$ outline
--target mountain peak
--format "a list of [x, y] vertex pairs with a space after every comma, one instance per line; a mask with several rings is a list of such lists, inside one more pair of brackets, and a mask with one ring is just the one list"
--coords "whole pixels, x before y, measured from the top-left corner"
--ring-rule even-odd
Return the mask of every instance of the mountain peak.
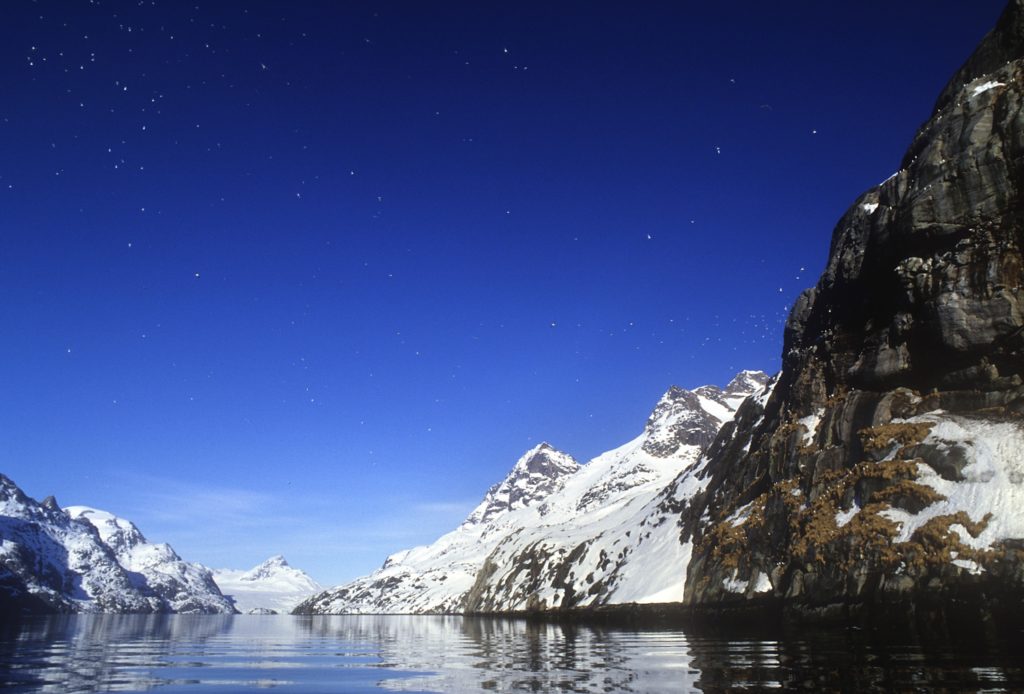
[[763, 388], [768, 382], [770, 378], [765, 372], [754, 370], [744, 370], [737, 374], [724, 389], [724, 393], [729, 396], [737, 396], [741, 395], [745, 398]]
[[580, 464], [572, 456], [557, 449], [546, 442], [542, 442], [522, 455], [504, 480], [490, 489], [480, 504], [464, 521], [464, 525], [473, 525], [486, 522], [506, 512], [533, 505], [561, 486], [563, 479], [579, 470]]
[[674, 402], [687, 399], [689, 397], [693, 396], [693, 392], [680, 387], [676, 385], [671, 385], [659, 399], [658, 404], [669, 402]]
[[0, 536], [14, 547], [22, 547], [29, 551], [6, 552], [4, 562], [7, 575], [4, 593], [0, 598], [0, 612], [20, 604], [31, 611], [149, 613], [157, 612], [232, 613], [234, 608], [215, 586], [209, 573], [199, 566], [182, 560], [167, 544], [149, 544], [135, 525], [112, 514], [85, 506], [70, 506], [62, 511], [52, 496], [40, 503], [28, 497], [9, 479], [0, 475]]
[[109, 512], [85, 506], [77, 505], [66, 507], [65, 512], [73, 519], [86, 522], [95, 528], [103, 542], [109, 546], [123, 558], [123, 553], [129, 551], [136, 546], [147, 543], [146, 539], [134, 524]]
[[659, 458], [665, 458], [674, 454], [683, 446], [705, 446], [710, 443], [718, 429], [718, 421], [702, 407], [701, 399], [696, 393], [673, 385], [661, 398], [650, 415], [645, 426], [645, 440], [643, 446], [644, 451]]
[[572, 473], [579, 467], [579, 463], [571, 456], [557, 449], [547, 442], [542, 442], [525, 453], [517, 462], [510, 475], [514, 475], [517, 470], [524, 470], [530, 473], [535, 473], [553, 478]]
[[238, 610], [246, 614], [259, 613], [288, 613], [297, 602], [324, 588], [303, 571], [290, 565], [282, 555], [274, 555], [248, 571], [221, 569], [213, 571], [214, 579], [224, 594], [229, 596]]
[[711, 385], [702, 386], [692, 391], [672, 385], [661, 398], [648, 419], [645, 429], [644, 450], [650, 454], [662, 458], [674, 455], [683, 446], [707, 447], [715, 437], [722, 423], [730, 418], [745, 398], [761, 389], [768, 380], [768, 376], [762, 372], [746, 370], [736, 375], [724, 389]]
[[250, 570], [242, 574], [239, 580], [250, 581], [257, 581], [269, 578], [281, 573], [284, 570], [293, 570], [283, 555], [278, 554], [271, 557]]
[[[685, 552], [678, 535], [679, 509], [664, 511], [661, 504], [676, 504], [662, 495], [668, 484], [698, 462], [705, 444], [734, 412], [721, 388], [712, 385], [693, 392], [674, 385], [662, 394], [641, 435], [582, 464], [544, 441], [524, 453], [501, 482], [493, 487], [460, 527], [429, 545], [395, 553], [373, 574], [314, 596], [297, 607], [295, 613], [432, 613], [519, 610], [560, 606], [596, 605], [611, 602], [647, 602], [680, 599]], [[631, 560], [636, 569], [623, 569]]]
[[17, 503], [23, 503], [29, 500], [22, 491], [11, 479], [0, 473], [0, 501], [10, 500]]

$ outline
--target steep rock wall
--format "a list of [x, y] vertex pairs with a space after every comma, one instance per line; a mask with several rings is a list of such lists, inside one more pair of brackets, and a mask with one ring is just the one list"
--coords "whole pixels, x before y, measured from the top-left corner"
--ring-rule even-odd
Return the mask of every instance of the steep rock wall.
[[762, 404], [748, 400], [734, 427], [724, 429], [710, 451], [705, 492], [682, 512], [682, 539], [694, 542], [684, 601], [693, 606], [725, 605], [771, 598], [802, 608], [984, 592], [994, 595], [1024, 589], [1024, 524], [1018, 521], [1024, 491], [1017, 465], [1024, 400], [1024, 199], [1024, 0], [1012, 0], [997, 25], [943, 91], [929, 120], [920, 128], [897, 174], [860, 196], [835, 228], [826, 269], [817, 284], [798, 299], [785, 330], [782, 373], [772, 395]]

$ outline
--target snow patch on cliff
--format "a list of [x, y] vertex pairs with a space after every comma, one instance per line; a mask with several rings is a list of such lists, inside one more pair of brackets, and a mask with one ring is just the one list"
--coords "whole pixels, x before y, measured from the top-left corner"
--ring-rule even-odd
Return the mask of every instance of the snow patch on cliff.
[[1024, 455], [1024, 430], [1017, 422], [1000, 422], [936, 412], [900, 421], [930, 423], [934, 425], [922, 444], [935, 446], [939, 451], [956, 449], [965, 456], [967, 463], [960, 472], [964, 479], [957, 481], [945, 479], [928, 464], [918, 464], [918, 482], [929, 486], [945, 497], [915, 514], [899, 509], [889, 509], [881, 513], [901, 526], [896, 542], [906, 541], [930, 519], [963, 511], [975, 522], [980, 522], [991, 513], [989, 520], [977, 537], [973, 537], [963, 526], [955, 524], [951, 528], [959, 534], [964, 545], [979, 549], [987, 548], [1002, 540], [1024, 538]]

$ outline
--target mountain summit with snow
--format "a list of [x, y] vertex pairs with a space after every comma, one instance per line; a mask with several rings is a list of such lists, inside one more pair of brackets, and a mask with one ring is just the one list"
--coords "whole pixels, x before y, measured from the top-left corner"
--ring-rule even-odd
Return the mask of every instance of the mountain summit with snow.
[[233, 611], [230, 603], [220, 592], [209, 570], [200, 564], [184, 561], [167, 543], [150, 543], [133, 523], [107, 512], [84, 506], [69, 506], [64, 511], [73, 519], [88, 522], [96, 529], [102, 542], [111, 550], [118, 562], [133, 577], [164, 600], [171, 611], [181, 613], [229, 613]]
[[245, 571], [226, 569], [213, 569], [213, 577], [221, 590], [241, 613], [288, 613], [302, 600], [324, 589], [323, 587], [302, 570], [291, 566], [283, 556], [275, 555], [253, 568]]
[[691, 392], [674, 386], [659, 400], [639, 437], [582, 465], [545, 442], [525, 453], [458, 528], [429, 545], [395, 553], [375, 573], [309, 598], [296, 608], [296, 613], [446, 613], [566, 607], [681, 598], [683, 573], [648, 569], [646, 556], [653, 552], [670, 567], [668, 554], [683, 552], [672, 522], [646, 528], [641, 521], [652, 513], [662, 491], [672, 480], [696, 463], [704, 448], [746, 395], [761, 389], [769, 378], [761, 372], [744, 372], [724, 390], [709, 385]]
[[303, 573], [292, 568], [283, 555], [275, 555], [241, 575], [238, 580], [253, 583], [280, 577], [283, 574], [289, 574], [291, 570], [301, 574]]
[[233, 606], [220, 592], [208, 571], [200, 565], [183, 561], [168, 544], [150, 544], [135, 525], [112, 514], [82, 506], [61, 509], [52, 496], [40, 503], [27, 496], [7, 477], [0, 475], [0, 613], [36, 612], [201, 613], [233, 613]]
[[566, 477], [576, 472], [580, 465], [575, 459], [544, 442], [527, 452], [519, 459], [505, 479], [488, 490], [483, 500], [463, 523], [471, 526], [489, 522], [504, 513], [534, 505], [559, 487]]

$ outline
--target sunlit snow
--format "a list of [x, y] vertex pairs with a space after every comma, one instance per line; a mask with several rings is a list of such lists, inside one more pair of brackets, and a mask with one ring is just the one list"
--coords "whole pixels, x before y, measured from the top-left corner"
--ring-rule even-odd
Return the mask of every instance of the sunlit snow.
[[1006, 86], [1006, 84], [998, 81], [989, 81], [973, 88], [971, 95], [972, 98], [992, 89], [998, 87]]
[[952, 525], [964, 545], [980, 549], [989, 547], [1001, 540], [1024, 537], [1024, 515], [1020, 511], [1024, 506], [1024, 431], [1016, 422], [997, 422], [936, 412], [904, 420], [908, 422], [928, 422], [934, 425], [923, 443], [937, 446], [940, 450], [959, 447], [969, 462], [961, 471], [964, 481], [946, 480], [924, 462], [918, 465], [918, 481], [931, 487], [946, 497], [915, 514], [899, 509], [888, 509], [882, 514], [901, 525], [896, 541], [908, 541], [915, 531], [936, 516], [965, 512], [975, 522], [981, 521], [987, 514], [993, 514], [985, 527], [975, 539], [961, 525]]

